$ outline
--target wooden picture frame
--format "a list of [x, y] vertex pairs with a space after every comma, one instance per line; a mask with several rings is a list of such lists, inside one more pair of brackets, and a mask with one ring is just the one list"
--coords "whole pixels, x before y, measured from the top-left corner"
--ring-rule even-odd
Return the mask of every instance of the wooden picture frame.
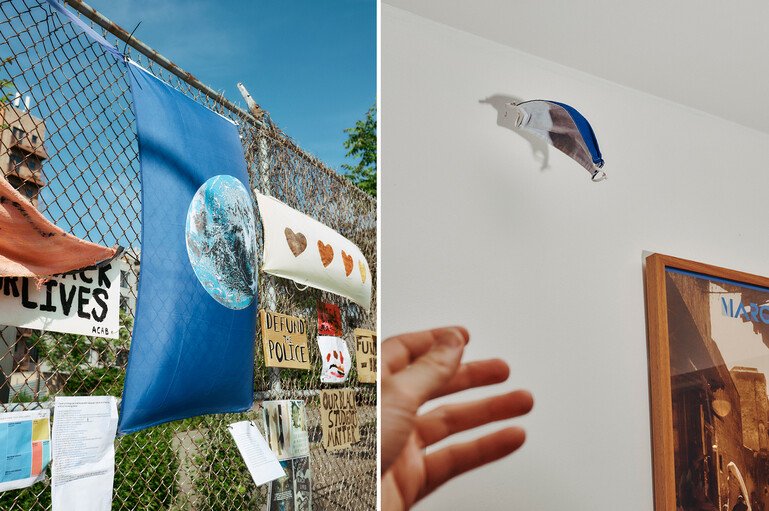
[[765, 378], [769, 375], [769, 278], [660, 254], [652, 254], [645, 259], [645, 271], [653, 460], [654, 499], [656, 511], [700, 510], [709, 509], [721, 511], [769, 509], [769, 403]]

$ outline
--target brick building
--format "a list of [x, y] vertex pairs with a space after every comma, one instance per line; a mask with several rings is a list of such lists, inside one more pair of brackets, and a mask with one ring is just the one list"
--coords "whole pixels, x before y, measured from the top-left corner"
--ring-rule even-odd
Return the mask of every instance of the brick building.
[[43, 172], [43, 163], [48, 157], [44, 147], [45, 133], [45, 126], [42, 120], [30, 114], [28, 110], [24, 110], [9, 104], [3, 106], [0, 110], [0, 124], [3, 128], [0, 134], [0, 167], [5, 178], [37, 207], [39, 199], [40, 192], [46, 185]]
[[[49, 157], [44, 146], [46, 132], [44, 121], [32, 115], [29, 111], [29, 102], [22, 110], [18, 96], [14, 104], [0, 105], [0, 171], [3, 177], [36, 207], [40, 207], [40, 193], [46, 185], [43, 169], [43, 162]], [[29, 330], [0, 325], [0, 403], [8, 403], [14, 393], [11, 388], [13, 381], [19, 380], [24, 388], [34, 384], [34, 388], [23, 390], [27, 394], [35, 394], [40, 387], [39, 376], [36, 366], [34, 349], [29, 348]], [[13, 387], [19, 387], [18, 383], [13, 383]]]

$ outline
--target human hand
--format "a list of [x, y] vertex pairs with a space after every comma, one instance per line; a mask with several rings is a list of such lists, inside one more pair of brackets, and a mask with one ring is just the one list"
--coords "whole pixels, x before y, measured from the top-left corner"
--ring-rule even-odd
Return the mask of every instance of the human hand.
[[467, 442], [454, 444], [428, 454], [425, 448], [456, 433], [497, 421], [524, 415], [532, 409], [533, 399], [530, 393], [520, 390], [470, 402], [441, 406], [422, 415], [417, 415], [418, 409], [429, 400], [473, 388], [503, 382], [509, 377], [509, 368], [503, 360], [495, 359], [460, 364], [469, 333], [463, 328], [452, 327], [406, 334], [387, 339], [382, 344], [382, 449], [382, 509], [386, 511], [407, 509], [450, 479], [468, 471], [499, 459], [517, 450], [524, 443], [525, 433], [520, 427], [509, 427]]

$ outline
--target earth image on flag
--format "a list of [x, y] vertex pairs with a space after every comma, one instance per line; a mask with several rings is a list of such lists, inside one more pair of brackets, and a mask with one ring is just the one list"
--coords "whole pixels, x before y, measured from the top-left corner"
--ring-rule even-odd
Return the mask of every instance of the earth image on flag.
[[190, 202], [186, 222], [186, 246], [189, 259], [196, 276], [203, 287], [216, 301], [228, 308], [238, 310], [248, 307], [256, 296], [257, 286], [256, 233], [254, 207], [249, 192], [237, 178], [227, 175], [218, 175], [207, 180], [198, 190]]

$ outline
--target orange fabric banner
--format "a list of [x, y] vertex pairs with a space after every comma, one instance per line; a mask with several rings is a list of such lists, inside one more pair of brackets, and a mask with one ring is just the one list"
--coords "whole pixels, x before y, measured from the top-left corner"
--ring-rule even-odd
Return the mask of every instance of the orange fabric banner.
[[45, 277], [65, 273], [90, 267], [113, 258], [118, 254], [118, 248], [110, 248], [80, 239], [64, 231], [46, 219], [27, 199], [14, 189], [6, 179], [0, 177], [0, 276], [33, 277]]

